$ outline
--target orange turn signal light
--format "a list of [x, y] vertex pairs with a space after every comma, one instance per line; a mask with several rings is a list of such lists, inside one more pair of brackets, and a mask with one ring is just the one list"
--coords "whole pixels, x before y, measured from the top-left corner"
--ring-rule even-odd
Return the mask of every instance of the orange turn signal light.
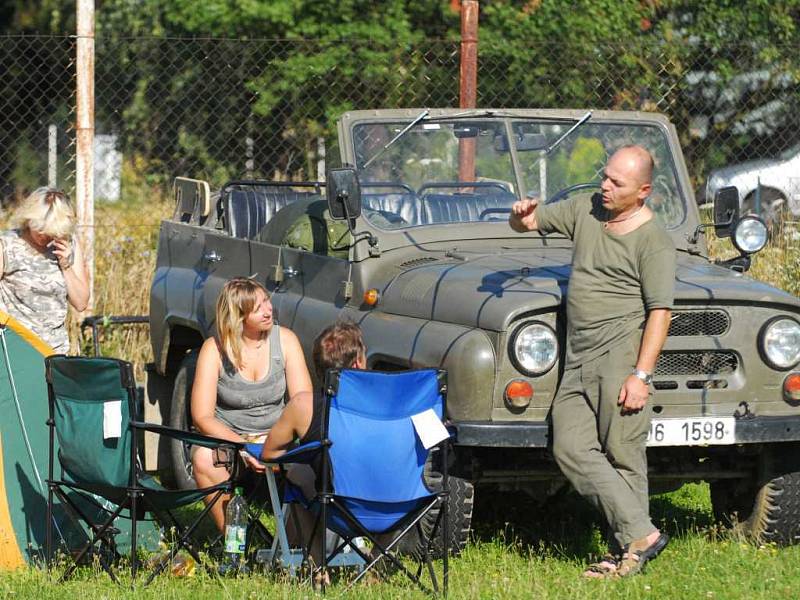
[[800, 373], [792, 373], [786, 377], [783, 384], [784, 398], [789, 401], [796, 402], [800, 402]]
[[509, 407], [516, 409], [522, 409], [527, 407], [531, 402], [534, 392], [532, 385], [528, 382], [520, 379], [515, 379], [507, 384], [504, 394], [505, 400]]
[[375, 288], [370, 289], [366, 290], [363, 296], [363, 302], [370, 306], [375, 306], [380, 298], [380, 292]]

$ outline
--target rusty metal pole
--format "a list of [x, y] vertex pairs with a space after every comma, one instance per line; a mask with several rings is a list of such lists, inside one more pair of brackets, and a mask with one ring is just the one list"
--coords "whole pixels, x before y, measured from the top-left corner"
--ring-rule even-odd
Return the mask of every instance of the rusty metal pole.
[[[478, 44], [478, 24], [479, 4], [478, 0], [461, 0], [461, 34], [460, 57], [460, 108], [475, 108], [477, 97], [477, 66]], [[475, 181], [475, 160], [476, 138], [467, 138], [459, 140], [459, 181]]]
[[89, 273], [89, 284], [90, 296], [87, 311], [91, 312], [93, 306], [94, 276], [94, 141], [95, 104], [94, 83], [95, 49], [94, 0], [77, 0], [76, 97], [76, 187], [75, 191], [77, 220], [78, 224], [77, 237], [86, 260]]

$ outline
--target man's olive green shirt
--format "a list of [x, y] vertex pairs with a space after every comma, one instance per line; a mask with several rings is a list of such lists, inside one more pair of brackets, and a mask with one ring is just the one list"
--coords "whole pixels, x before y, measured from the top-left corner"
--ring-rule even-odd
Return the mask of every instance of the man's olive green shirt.
[[604, 224], [609, 218], [608, 212], [602, 207], [600, 194], [591, 195], [581, 194], [557, 203], [538, 206], [535, 210], [540, 233], [561, 233], [574, 241], [572, 265], [567, 302], [567, 346], [565, 368], [573, 368], [602, 354], [643, 328], [647, 310], [672, 307], [674, 296], [675, 266], [676, 257], [674, 243], [655, 217], [627, 234], [615, 234], [605, 229]]

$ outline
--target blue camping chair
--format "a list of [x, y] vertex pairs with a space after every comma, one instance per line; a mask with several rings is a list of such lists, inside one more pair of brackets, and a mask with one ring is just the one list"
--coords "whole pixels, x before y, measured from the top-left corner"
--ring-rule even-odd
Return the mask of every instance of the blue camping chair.
[[[191, 537], [197, 526], [223, 494], [230, 492], [237, 465], [236, 452], [243, 448], [241, 444], [139, 421], [140, 413], [132, 364], [112, 358], [53, 355], [44, 360], [48, 391], [50, 436], [46, 546], [47, 562], [51, 565], [53, 557], [53, 541], [52, 528], [54, 503], [58, 500], [74, 520], [86, 523], [88, 541], [74, 558], [74, 563], [61, 578], [67, 579], [83, 559], [92, 554], [98, 554], [101, 565], [114, 581], [119, 582], [110, 562], [120, 557], [114, 537], [120, 532], [114, 523], [120, 518], [131, 520], [130, 553], [131, 576], [135, 580], [138, 567], [136, 523], [151, 513], [163, 524], [178, 531], [174, 547], [186, 549], [199, 565], [203, 563]], [[139, 439], [145, 431], [171, 436], [189, 443], [223, 450], [233, 471], [231, 478], [217, 485], [193, 490], [168, 490], [142, 471], [139, 459]], [[212, 497], [204, 510], [187, 526], [181, 525], [173, 515], [173, 510], [196, 502], [206, 496]], [[168, 553], [158, 563], [148, 579], [147, 584], [170, 563]], [[58, 443], [57, 457], [61, 468], [60, 476], [55, 476], [56, 439]]]
[[[424, 469], [430, 450], [424, 447], [412, 420], [414, 416], [432, 409], [438, 421], [444, 419], [447, 383], [445, 370], [426, 369], [400, 372], [384, 372], [357, 370], [331, 370], [326, 374], [325, 391], [326, 403], [322, 423], [322, 440], [296, 448], [275, 463], [282, 464], [310, 461], [312, 456], [321, 456], [320, 492], [306, 504], [317, 516], [316, 523], [304, 547], [306, 560], [316, 533], [323, 527], [341, 536], [341, 541], [332, 549], [327, 548], [327, 536], [322, 535], [322, 572], [348, 551], [356, 553], [366, 565], [351, 584], [359, 580], [383, 558], [405, 574], [425, 591], [431, 591], [421, 582], [422, 569], [427, 566], [433, 588], [437, 593], [439, 589], [431, 558], [435, 537], [441, 534], [441, 547], [447, 549], [447, 509], [449, 492], [447, 466], [448, 439], [438, 443], [442, 457], [442, 490], [429, 490], [424, 480]], [[418, 534], [426, 550], [419, 555], [416, 573], [411, 572], [390, 552], [409, 534]], [[438, 514], [428, 536], [423, 535], [422, 519], [437, 508]], [[369, 539], [373, 546], [373, 556], [368, 555], [353, 542], [358, 537]], [[448, 551], [443, 552], [443, 594], [447, 593], [448, 571]], [[381, 544], [376, 535], [399, 532], [388, 545]], [[249, 443], [246, 450], [259, 457], [262, 445]], [[277, 538], [285, 538], [282, 521], [276, 518]], [[283, 501], [292, 501], [298, 494], [289, 488]]]

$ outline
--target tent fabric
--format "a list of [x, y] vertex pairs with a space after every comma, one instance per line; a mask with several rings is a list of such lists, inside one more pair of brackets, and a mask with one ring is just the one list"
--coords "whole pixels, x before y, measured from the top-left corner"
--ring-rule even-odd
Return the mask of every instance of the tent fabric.
[[[53, 349], [33, 333], [7, 314], [0, 311], [0, 412], [0, 481], [0, 571], [19, 568], [44, 556], [46, 526], [47, 486], [44, 480], [48, 470], [48, 405], [44, 363], [44, 357], [53, 353]], [[54, 517], [55, 538], [66, 552], [78, 548], [87, 540], [86, 532], [69, 518], [63, 508], [57, 505]], [[140, 524], [137, 535], [144, 547], [156, 548], [158, 541], [158, 532], [156, 526]], [[127, 521], [121, 520], [114, 525], [123, 531], [117, 539], [123, 552], [129, 540], [130, 529]], [[97, 509], [87, 505], [87, 510]]]

